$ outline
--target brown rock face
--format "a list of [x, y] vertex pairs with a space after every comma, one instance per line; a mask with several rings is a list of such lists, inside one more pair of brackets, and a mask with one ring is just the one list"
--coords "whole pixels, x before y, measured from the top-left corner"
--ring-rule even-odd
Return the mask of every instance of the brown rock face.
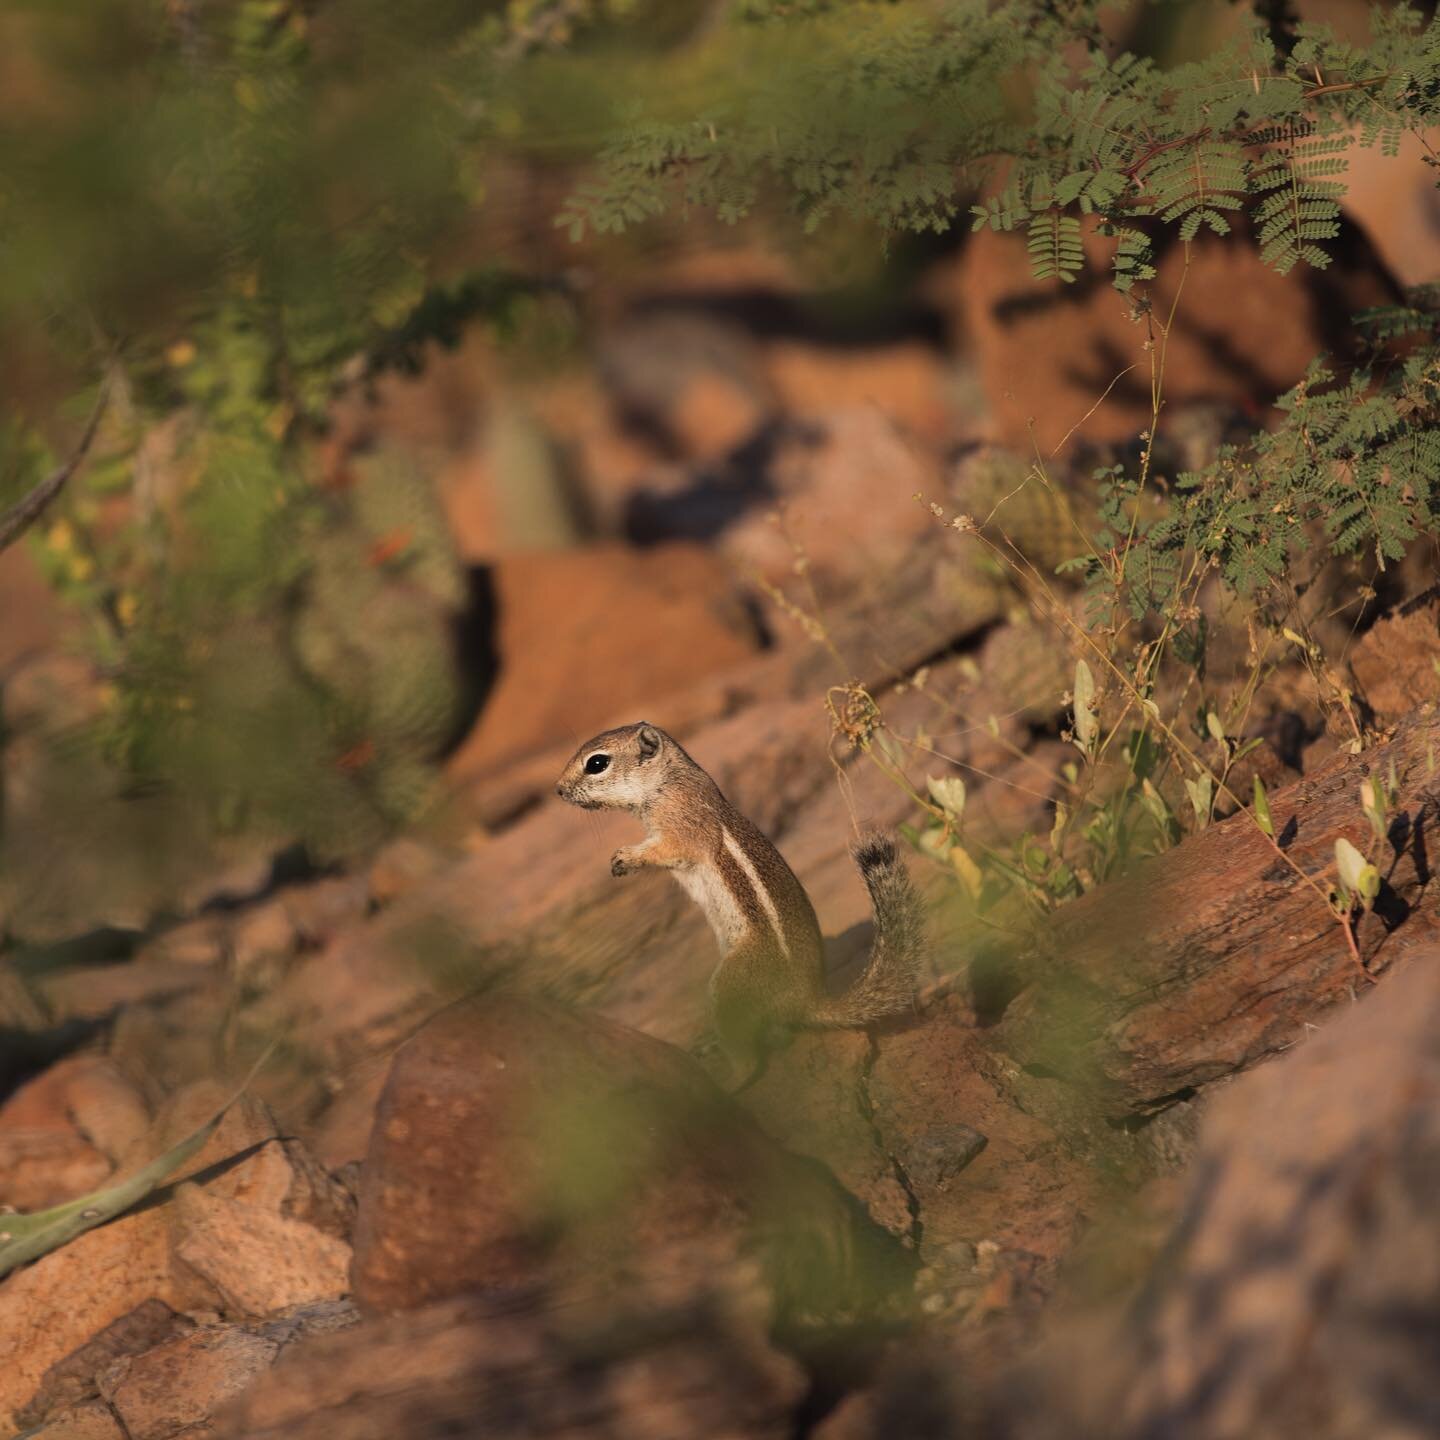
[[108, 1325], [78, 1350], [55, 1364], [47, 1371], [40, 1389], [17, 1418], [22, 1425], [49, 1415], [63, 1406], [91, 1400], [98, 1394], [97, 1377], [124, 1358], [140, 1354], [194, 1328], [192, 1323], [159, 1300], [150, 1300]]
[[698, 546], [674, 545], [639, 553], [607, 546], [557, 553], [542, 552], [506, 557], [493, 569], [500, 673], [477, 724], [450, 762], [453, 774], [469, 779], [560, 742], [577, 744], [637, 705], [651, 704], [753, 653], [754, 645], [732, 592], [732, 577], [720, 563]]
[[675, 1049], [612, 1023], [578, 1016], [542, 1002], [497, 997], [455, 1006], [432, 1021], [398, 1053], [383, 1095], [362, 1177], [352, 1285], [358, 1302], [372, 1310], [397, 1311], [463, 1292], [512, 1288], [544, 1277], [601, 1289], [637, 1277], [645, 1287], [685, 1291], [758, 1258], [780, 1303], [843, 1304], [892, 1259], [889, 1245], [823, 1171], [780, 1150], [714, 1088], [699, 1066]]

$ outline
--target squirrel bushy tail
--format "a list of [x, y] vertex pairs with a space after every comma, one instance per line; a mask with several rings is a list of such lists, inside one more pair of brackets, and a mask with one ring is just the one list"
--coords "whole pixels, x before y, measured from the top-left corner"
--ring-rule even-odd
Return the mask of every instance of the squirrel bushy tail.
[[817, 1010], [812, 1023], [827, 1027], [860, 1027], [910, 1008], [914, 1002], [924, 929], [923, 909], [892, 837], [882, 832], [869, 832], [851, 850], [872, 899], [875, 933], [866, 970], [843, 995], [826, 999]]

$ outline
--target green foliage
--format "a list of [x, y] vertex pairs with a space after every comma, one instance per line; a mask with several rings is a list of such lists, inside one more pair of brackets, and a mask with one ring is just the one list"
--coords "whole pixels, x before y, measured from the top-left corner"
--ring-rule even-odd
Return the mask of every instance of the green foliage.
[[[1380, 570], [1403, 556], [1407, 544], [1436, 525], [1436, 478], [1440, 456], [1440, 349], [1425, 343], [1401, 361], [1339, 377], [1317, 360], [1302, 382], [1278, 401], [1284, 421], [1243, 451], [1228, 446], [1206, 470], [1176, 476], [1172, 503], [1147, 512], [1142, 500], [1146, 477], [1114, 469], [1097, 472], [1101, 522], [1093, 553], [1070, 561], [1061, 569], [1084, 571], [1096, 619], [1117, 606], [1136, 619], [1173, 613], [1207, 573], [1218, 570], [1230, 590], [1255, 599], [1286, 575], [1295, 557], [1322, 541], [1330, 552], [1341, 555], [1367, 550]], [[1422, 326], [1434, 330], [1433, 293], [1416, 291], [1410, 304], [1366, 316], [1375, 333], [1392, 335]]]
[[[1150, 275], [1152, 236], [1167, 228], [1186, 242], [1206, 231], [1226, 235], [1242, 212], [1259, 236], [1263, 258], [1277, 269], [1329, 263], [1324, 243], [1336, 235], [1347, 154], [1352, 143], [1394, 154], [1405, 131], [1422, 132], [1440, 105], [1440, 25], [1403, 6], [1373, 15], [1374, 44], [1356, 49], [1324, 25], [1307, 25], [1282, 46], [1257, 22], [1203, 60], [1163, 69], [1146, 59], [1107, 53], [1088, 3], [1059, 15], [1031, 0], [950, 0], [930, 6], [853, 3], [758, 3], [739, 9], [739, 25], [705, 49], [692, 91], [707, 98], [703, 107], [686, 107], [644, 73], [631, 77], [592, 172], [578, 184], [557, 221], [575, 234], [618, 231], [666, 213], [705, 210], [733, 223], [771, 194], [794, 205], [812, 229], [838, 213], [862, 217], [887, 230], [944, 229], [968, 203], [975, 229], [1026, 230], [1035, 277], [1071, 281], [1082, 267], [1082, 221], [1091, 216], [1115, 243], [1115, 281], [1123, 291]], [[744, 22], [762, 20], [763, 49], [748, 42]]]

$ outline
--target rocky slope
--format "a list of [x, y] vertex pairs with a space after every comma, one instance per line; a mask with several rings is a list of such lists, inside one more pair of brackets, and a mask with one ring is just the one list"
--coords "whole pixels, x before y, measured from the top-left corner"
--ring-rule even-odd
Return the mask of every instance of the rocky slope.
[[[852, 979], [869, 942], [867, 901], [846, 849], [856, 823], [901, 824], [914, 801], [833, 723], [872, 696], [896, 730], [925, 740], [899, 760], [908, 786], [965, 766], [969, 833], [992, 840], [1050, 828], [1071, 659], [1012, 587], [914, 501], [917, 490], [957, 508], [988, 492], [986, 440], [1017, 419], [974, 398], [1010, 383], [979, 318], [975, 351], [950, 347], [929, 323], [870, 344], [804, 333], [793, 295], [747, 311], [735, 267], [618, 321], [596, 369], [515, 395], [483, 347], [435, 362], [423, 383], [389, 382], [336, 425], [334, 465], [364, 438], [431, 447], [458, 548], [492, 604], [472, 659], [491, 685], [473, 729], [449, 756], [444, 811], [344, 872], [319, 875], [240, 863], [158, 914], [97, 907], [64, 935], [31, 933], [12, 915], [0, 978], [0, 1203], [24, 1212], [74, 1199], [152, 1159], [205, 1117], [266, 1045], [278, 1047], [201, 1153], [135, 1210], [0, 1280], [0, 1430], [67, 1440], [486, 1434], [540, 1436], [1196, 1435], [1414, 1433], [1436, 1402], [1418, 1351], [1365, 1338], [1368, 1324], [1434, 1326], [1433, 1275], [1434, 1227], [1415, 1200], [1433, 1166], [1433, 978], [1440, 921], [1429, 858], [1440, 792], [1440, 606], [1427, 602], [1366, 629], [1345, 659], [1382, 740], [1359, 756], [1342, 753], [1300, 678], [1250, 768], [1266, 778], [1281, 854], [1237, 815], [1069, 907], [1024, 941], [975, 927], [949, 871], [915, 854], [932, 940], [924, 1005], [872, 1034], [802, 1035], [743, 1096], [725, 1095], [704, 1066], [705, 989], [714, 947], [704, 920], [662, 876], [609, 877], [607, 858], [634, 825], [561, 807], [549, 793], [560, 764], [583, 733], [644, 713], [676, 734], [780, 846], [817, 903], [837, 989]], [[1, 646], [8, 794], [24, 786], [51, 694], [88, 693], [19, 551], [0, 558], [0, 586], [28, 609]], [[1393, 769], [1398, 790], [1378, 903], [1357, 932], [1364, 977], [1315, 891], [1339, 837], [1364, 840], [1359, 779]], [[517, 511], [494, 470], [574, 471], [566, 506]], [[1005, 515], [1018, 544], [1045, 560], [1061, 519], [1028, 496]], [[525, 438], [494, 422], [508, 406], [532, 429]], [[1395, 584], [1423, 590], [1425, 557]], [[989, 288], [982, 250], [963, 262]]]

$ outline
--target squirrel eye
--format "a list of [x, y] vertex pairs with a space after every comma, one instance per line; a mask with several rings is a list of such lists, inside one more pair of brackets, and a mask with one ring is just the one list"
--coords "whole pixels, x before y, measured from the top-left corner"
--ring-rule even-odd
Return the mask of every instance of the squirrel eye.
[[585, 772], [589, 774], [598, 774], [604, 771], [610, 764], [610, 756], [598, 753], [589, 757], [584, 766]]

